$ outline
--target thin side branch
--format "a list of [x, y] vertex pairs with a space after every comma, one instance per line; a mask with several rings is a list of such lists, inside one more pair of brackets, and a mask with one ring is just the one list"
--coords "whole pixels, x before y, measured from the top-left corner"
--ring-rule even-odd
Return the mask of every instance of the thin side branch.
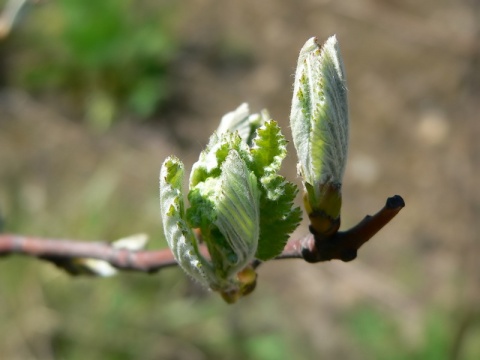
[[279, 258], [303, 258], [307, 261], [313, 263], [338, 259], [346, 262], [355, 259], [359, 248], [376, 234], [381, 229], [393, 219], [405, 205], [403, 198], [399, 194], [387, 199], [385, 206], [373, 216], [368, 215], [356, 226], [344, 232], [337, 231], [327, 236], [322, 236], [322, 234], [311, 234], [301, 239], [289, 241]]
[[20, 235], [6, 234], [0, 234], [0, 256], [17, 254], [36, 257], [51, 262], [73, 274], [81, 273], [75, 269], [78, 264], [74, 261], [81, 259], [91, 259], [102, 260], [119, 269], [146, 272], [154, 272], [160, 269], [178, 265], [169, 249], [146, 251], [133, 251], [125, 249], [119, 249], [115, 247], [110, 243], [104, 242], [86, 242], [64, 239], [50, 239]]
[[[35, 257], [51, 262], [73, 275], [96, 273], [85, 271], [85, 266], [82, 267], [82, 261], [93, 259], [105, 262], [117, 269], [152, 273], [161, 269], [178, 265], [169, 249], [144, 251], [134, 251], [115, 247], [112, 243], [102, 242], [86, 242], [64, 239], [50, 239], [20, 235], [6, 234], [0, 234], [0, 256], [16, 254]], [[396, 216], [405, 205], [404, 201], [400, 196], [396, 195], [386, 200], [386, 205], [373, 216], [367, 216], [357, 225], [348, 231], [336, 232], [332, 235], [324, 237], [311, 234], [303, 238], [290, 240], [282, 253], [277, 259], [300, 258], [312, 263], [338, 259], [344, 261], [350, 261], [356, 258], [358, 249]], [[201, 245], [199, 250], [208, 258], [208, 252], [205, 246]], [[257, 262], [254, 266], [259, 266]]]

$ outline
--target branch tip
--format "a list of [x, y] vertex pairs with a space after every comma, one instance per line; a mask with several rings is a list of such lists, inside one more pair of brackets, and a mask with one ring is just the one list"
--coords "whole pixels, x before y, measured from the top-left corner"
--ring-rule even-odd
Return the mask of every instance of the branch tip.
[[[358, 251], [361, 246], [368, 241], [380, 230], [394, 218], [405, 205], [403, 198], [397, 194], [392, 197], [388, 198], [384, 207], [374, 215], [368, 215], [361, 221], [357, 225], [346, 231], [336, 231], [332, 234], [328, 233], [319, 234], [310, 226], [312, 236], [304, 240], [298, 256], [310, 263], [314, 263], [336, 259], [346, 262], [354, 260], [357, 256]], [[292, 244], [288, 248], [296, 248]]]
[[388, 198], [386, 203], [386, 207], [390, 209], [400, 209], [404, 207], [405, 207], [405, 202], [403, 198], [399, 195], [395, 195], [392, 197]]
[[[165, 268], [178, 265], [170, 249], [137, 251], [115, 248], [112, 243], [100, 242], [84, 242], [72, 240], [59, 240], [8, 234], [0, 234], [0, 256], [15, 254], [31, 256], [53, 263], [73, 275], [81, 274], [86, 275], [84, 271], [78, 271], [79, 260], [96, 259], [108, 263], [116, 269], [153, 273]], [[354, 260], [360, 247], [369, 240], [381, 229], [392, 220], [405, 205], [403, 198], [398, 194], [387, 199], [385, 206], [374, 215], [367, 215], [362, 221], [352, 228], [346, 231], [336, 231], [332, 234], [325, 234], [321, 235], [312, 233], [300, 238], [289, 240], [282, 253], [274, 259], [303, 259], [309, 263], [315, 263], [337, 259], [346, 262]], [[202, 244], [198, 250], [208, 258], [206, 247]], [[254, 269], [263, 263], [255, 259], [252, 265]]]

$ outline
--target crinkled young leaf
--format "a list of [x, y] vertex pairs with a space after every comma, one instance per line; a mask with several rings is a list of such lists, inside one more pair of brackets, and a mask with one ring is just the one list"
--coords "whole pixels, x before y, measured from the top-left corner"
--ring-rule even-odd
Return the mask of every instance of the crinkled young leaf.
[[264, 110], [260, 113], [250, 114], [248, 103], [243, 103], [235, 110], [226, 114], [222, 117], [221, 122], [216, 132], [219, 134], [229, 131], [233, 133], [237, 132], [244, 142], [250, 145], [256, 130], [261, 126], [269, 119], [268, 111]]
[[237, 150], [242, 158], [247, 161], [250, 156], [248, 146], [237, 133], [232, 133], [228, 131], [221, 133], [215, 133], [211, 136], [208, 144], [205, 150], [201, 152], [199, 159], [193, 166], [190, 178], [190, 189], [192, 189], [200, 183], [205, 181], [209, 178], [215, 178], [221, 175], [221, 166], [232, 149]]
[[293, 203], [298, 191], [297, 186], [292, 183], [287, 181], [284, 177], [276, 174], [272, 174], [261, 178], [262, 195], [260, 202], [260, 211], [261, 215], [260, 222], [260, 237], [256, 257], [257, 258], [264, 261], [271, 259], [279, 255], [283, 250], [290, 235], [298, 226], [302, 218], [302, 210], [298, 207], [294, 207]]
[[189, 192], [189, 199], [191, 206], [186, 213], [190, 226], [201, 229], [202, 237], [209, 251], [212, 265], [215, 270], [215, 279], [211, 280], [209, 286], [218, 291], [232, 290], [237, 284], [236, 274], [250, 264], [255, 254], [258, 245], [259, 229], [259, 192], [255, 175], [247, 169], [246, 163], [240, 156], [237, 150], [231, 149], [227, 157], [221, 162], [220, 175], [216, 177], [211, 176], [204, 181], [196, 184]]
[[190, 189], [188, 197], [191, 206], [187, 211], [187, 216], [192, 227], [200, 228], [205, 233], [210, 232], [210, 228], [216, 218], [216, 211], [214, 201], [215, 195], [221, 188], [221, 182], [222, 166], [231, 150], [236, 150], [242, 159], [248, 159], [250, 156], [248, 147], [242, 140], [238, 134], [227, 131], [221, 134], [215, 133], [210, 137], [209, 143], [204, 151], [200, 155], [199, 159], [193, 166], [190, 178]]
[[[348, 144], [348, 110], [345, 74], [337, 40], [332, 35], [322, 47], [317, 42], [315, 38], [309, 39], [300, 52], [295, 78], [291, 113], [290, 117], [294, 143], [299, 159], [299, 170], [306, 184], [310, 206], [315, 210], [324, 210], [322, 202], [326, 200], [322, 190], [324, 184], [332, 184], [327, 187], [330, 191], [333, 186], [339, 193], [346, 163]], [[328, 205], [331, 218], [339, 217], [340, 205], [339, 199], [336, 206]]]
[[284, 137], [278, 124], [274, 121], [270, 120], [257, 130], [257, 134], [253, 141], [252, 153], [253, 161], [252, 160], [253, 166], [257, 169], [256, 173], [261, 177], [265, 174], [273, 173], [279, 171], [282, 162], [285, 157], [287, 152], [286, 148], [287, 142]]
[[260, 229], [259, 228], [259, 200], [260, 195], [257, 185], [257, 180], [254, 174], [248, 170], [245, 163], [240, 157], [237, 151], [231, 150], [226, 160], [222, 165], [222, 174], [220, 178], [220, 190], [218, 195], [215, 200], [217, 213], [217, 217], [215, 224], [231, 249], [236, 256], [235, 263], [228, 263], [230, 274], [238, 272], [247, 266], [253, 258], [257, 248]]
[[287, 142], [276, 122], [272, 120], [267, 122], [257, 130], [257, 134], [253, 142], [252, 153], [252, 167], [259, 179], [261, 192], [260, 209], [261, 216], [260, 225], [260, 238], [256, 257], [261, 260], [267, 260], [273, 258], [281, 253], [291, 233], [298, 225], [301, 219], [301, 209], [293, 207], [293, 202], [298, 191], [296, 186], [275, 173], [280, 170], [281, 164], [287, 152], [286, 147]]
[[212, 270], [207, 262], [201, 255], [198, 250], [195, 237], [192, 230], [187, 224], [185, 220], [185, 214], [182, 190], [184, 171], [183, 163], [175, 157], [168, 157], [164, 162], [161, 168], [160, 175], [160, 205], [164, 231], [167, 242], [176, 260], [186, 273], [203, 284], [208, 285]]

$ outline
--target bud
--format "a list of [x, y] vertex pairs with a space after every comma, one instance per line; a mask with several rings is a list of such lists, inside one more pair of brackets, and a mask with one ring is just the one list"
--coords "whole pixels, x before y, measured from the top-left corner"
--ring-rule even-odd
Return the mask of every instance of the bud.
[[260, 197], [256, 177], [247, 167], [246, 160], [250, 159], [249, 148], [237, 134], [227, 131], [221, 134], [213, 134], [206, 150], [201, 155], [199, 160], [193, 167], [190, 179], [190, 190], [188, 198], [191, 206], [186, 213], [190, 226], [198, 228], [209, 251], [216, 278], [210, 280], [210, 287], [215, 290], [224, 291], [238, 291], [237, 273], [250, 264], [257, 250], [259, 234], [259, 206]]
[[184, 166], [182, 162], [175, 157], [171, 156], [166, 159], [162, 165], [160, 173], [160, 207], [165, 237], [170, 248], [177, 262], [187, 274], [201, 283], [208, 286], [209, 282], [208, 278], [212, 276], [212, 268], [199, 252], [195, 236], [191, 228], [187, 224], [185, 220], [185, 210], [182, 189], [184, 174]]
[[296, 70], [290, 119], [294, 143], [299, 159], [298, 170], [303, 179], [305, 189], [304, 202], [310, 217], [319, 215], [329, 219], [326, 226], [339, 219], [341, 204], [341, 185], [346, 163], [348, 144], [348, 111], [346, 83], [343, 64], [336, 36], [331, 36], [322, 47], [317, 42], [316, 38], [309, 39], [301, 49]]

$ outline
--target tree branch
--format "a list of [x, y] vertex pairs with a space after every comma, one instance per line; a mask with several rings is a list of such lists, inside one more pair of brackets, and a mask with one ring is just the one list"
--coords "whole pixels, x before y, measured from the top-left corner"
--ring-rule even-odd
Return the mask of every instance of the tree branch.
[[[115, 247], [115, 243], [101, 242], [84, 242], [66, 239], [51, 239], [20, 235], [8, 234], [0, 234], [0, 256], [16, 254], [36, 257], [53, 263], [73, 275], [100, 275], [88, 261], [92, 259], [100, 260], [118, 269], [152, 273], [161, 269], [178, 265], [169, 249], [135, 251], [124, 248]], [[289, 240], [282, 253], [277, 259], [302, 258], [308, 262], [314, 263], [336, 259], [344, 261], [350, 261], [356, 258], [358, 249], [398, 214], [405, 205], [404, 201], [400, 196], [396, 195], [387, 199], [386, 205], [373, 216], [367, 216], [356, 226], [346, 232], [336, 232], [332, 235], [326, 236], [315, 234], [310, 234], [302, 238]], [[208, 257], [208, 251], [204, 245], [200, 245], [200, 249], [204, 256]], [[261, 263], [254, 263], [255, 268]]]
[[114, 247], [112, 243], [102, 242], [84, 242], [66, 239], [50, 239], [20, 235], [6, 234], [0, 234], [0, 255], [4, 256], [6, 255], [17, 254], [36, 257], [44, 260], [49, 261], [75, 275], [84, 274], [78, 267], [82, 265], [75, 260], [88, 259], [93, 259], [102, 260], [119, 269], [146, 272], [154, 272], [167, 267], [178, 265], [169, 249], [146, 251], [133, 251]]
[[314, 263], [336, 259], [344, 261], [350, 261], [356, 258], [358, 250], [361, 246], [369, 240], [381, 229], [394, 218], [405, 205], [403, 198], [399, 194], [387, 199], [385, 206], [373, 216], [368, 215], [358, 224], [354, 227], [344, 232], [338, 231], [323, 237], [322, 234], [310, 234], [298, 240], [290, 240], [285, 247], [283, 253], [277, 258], [302, 258], [309, 262]]

